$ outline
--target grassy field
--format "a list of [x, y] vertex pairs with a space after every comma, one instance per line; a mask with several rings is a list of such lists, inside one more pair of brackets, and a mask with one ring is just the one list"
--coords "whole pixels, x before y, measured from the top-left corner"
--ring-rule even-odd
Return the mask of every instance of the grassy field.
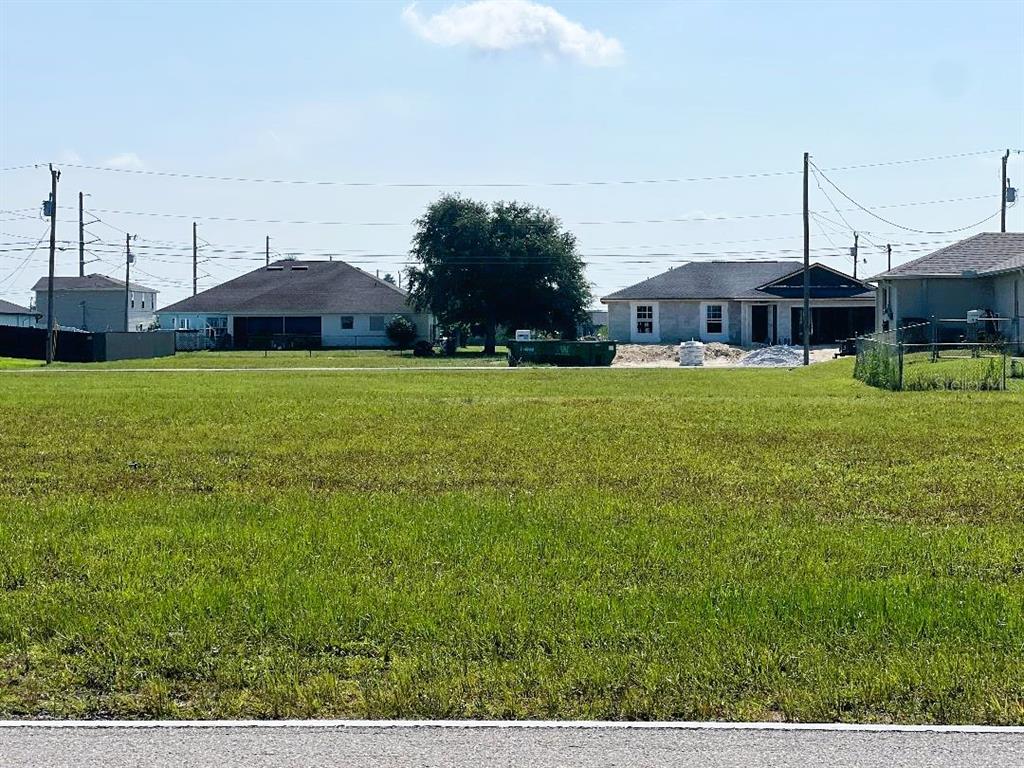
[[1024, 391], [890, 393], [855, 382], [849, 360], [798, 370], [531, 370], [483, 375], [456, 372], [0, 373], [0, 717], [489, 717], [800, 720], [1024, 723]]
[[55, 367], [75, 369], [88, 368], [177, 369], [200, 368], [318, 368], [385, 368], [474, 366], [503, 367], [507, 365], [506, 349], [498, 346], [496, 355], [484, 355], [481, 348], [462, 348], [453, 356], [414, 357], [411, 351], [382, 350], [326, 350], [302, 351], [217, 351], [179, 352], [173, 356], [150, 359], [122, 360], [84, 365], [60, 363]]

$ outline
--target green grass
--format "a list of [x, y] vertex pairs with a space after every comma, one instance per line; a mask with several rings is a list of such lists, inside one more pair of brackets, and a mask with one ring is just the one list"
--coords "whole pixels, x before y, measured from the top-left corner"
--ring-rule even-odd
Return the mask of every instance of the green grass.
[[852, 380], [850, 360], [799, 370], [525, 370], [504, 374], [388, 372], [86, 373], [0, 374], [0, 717], [515, 717], [1024, 723], [1024, 391], [891, 393]]
[[0, 371], [7, 370], [17, 370], [35, 368], [41, 367], [43, 365], [42, 361], [18, 358], [0, 357]]
[[240, 369], [289, 368], [371, 368], [477, 366], [502, 367], [507, 365], [505, 347], [498, 347], [496, 355], [484, 355], [481, 347], [460, 349], [454, 356], [414, 357], [411, 351], [383, 350], [327, 350], [301, 351], [214, 351], [180, 352], [173, 356], [150, 359], [135, 359], [86, 364], [58, 363], [56, 367], [73, 369], [92, 368], [140, 369], [236, 368]]
[[933, 362], [928, 351], [904, 356], [904, 389], [913, 391], [930, 390], [987, 390], [1002, 389], [1004, 382], [1004, 364], [1006, 380], [1010, 378], [1010, 362], [999, 355], [989, 354], [973, 358], [968, 353], [960, 357], [951, 356], [941, 357]]

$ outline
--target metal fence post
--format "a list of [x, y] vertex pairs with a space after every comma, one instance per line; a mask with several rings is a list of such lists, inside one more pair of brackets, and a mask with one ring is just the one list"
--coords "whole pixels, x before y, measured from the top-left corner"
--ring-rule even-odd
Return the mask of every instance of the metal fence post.
[[903, 391], [904, 385], [904, 344], [901, 340], [898, 344], [898, 391]]
[[931, 361], [935, 363], [938, 359], [937, 334], [937, 322], [935, 316], [931, 315]]

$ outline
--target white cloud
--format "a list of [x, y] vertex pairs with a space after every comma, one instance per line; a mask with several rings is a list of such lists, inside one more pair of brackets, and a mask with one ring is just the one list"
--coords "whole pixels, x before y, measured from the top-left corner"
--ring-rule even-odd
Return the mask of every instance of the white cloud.
[[413, 3], [402, 11], [402, 19], [422, 38], [437, 45], [448, 46], [466, 45], [485, 51], [506, 51], [526, 47], [577, 60], [588, 66], [610, 66], [620, 62], [624, 52], [620, 42], [595, 30], [588, 30], [581, 25], [568, 19], [551, 7], [526, 0], [477, 0], [471, 3], [454, 5], [432, 16], [423, 17]]
[[145, 166], [137, 154], [133, 152], [125, 152], [114, 156], [104, 161], [104, 165], [115, 168], [134, 169], [140, 169]]

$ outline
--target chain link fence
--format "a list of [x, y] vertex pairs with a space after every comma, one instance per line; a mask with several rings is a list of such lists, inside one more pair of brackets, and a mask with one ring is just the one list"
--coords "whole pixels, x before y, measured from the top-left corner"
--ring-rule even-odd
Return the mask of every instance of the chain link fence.
[[964, 320], [935, 319], [858, 338], [854, 377], [870, 385], [895, 391], [950, 390], [983, 391], [1007, 389], [1007, 378], [1016, 375], [1017, 363], [1011, 360], [1012, 342], [980, 330], [977, 323]]

